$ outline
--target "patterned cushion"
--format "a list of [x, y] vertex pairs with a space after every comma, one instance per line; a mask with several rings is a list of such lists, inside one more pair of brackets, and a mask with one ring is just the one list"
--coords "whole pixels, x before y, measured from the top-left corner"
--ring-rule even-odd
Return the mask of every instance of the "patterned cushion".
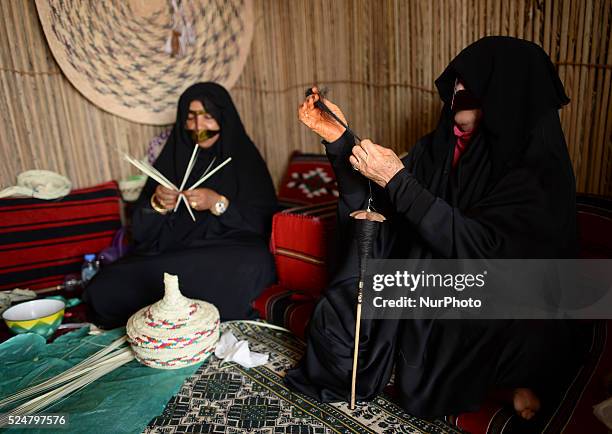
[[120, 196], [116, 182], [110, 182], [93, 187], [72, 191], [69, 195], [61, 199], [50, 201], [35, 199], [0, 199], [0, 290], [16, 287], [39, 289], [56, 285], [62, 282], [66, 274], [79, 272], [84, 254], [98, 252], [111, 244], [114, 234], [121, 227], [120, 212]]
[[304, 204], [317, 204], [337, 200], [338, 196], [337, 184], [333, 170], [326, 156], [321, 154], [303, 154], [297, 151], [292, 154], [286, 171], [279, 186], [278, 199], [281, 205], [290, 206]]
[[336, 221], [336, 202], [292, 208], [274, 215], [272, 227], [271, 250], [275, 258], [277, 273], [279, 284], [292, 290], [303, 291], [315, 296], [326, 286], [328, 279], [327, 261], [333, 238], [333, 231]]

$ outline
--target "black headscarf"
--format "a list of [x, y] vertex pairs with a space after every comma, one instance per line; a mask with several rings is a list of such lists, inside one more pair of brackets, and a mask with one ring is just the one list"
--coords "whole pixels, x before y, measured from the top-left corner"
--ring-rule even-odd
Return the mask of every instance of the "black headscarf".
[[[468, 46], [456, 56], [436, 81], [440, 96], [444, 103], [437, 129], [424, 138], [420, 147], [410, 158], [409, 168], [424, 187], [435, 196], [442, 198], [460, 210], [468, 223], [478, 222], [480, 231], [485, 230], [492, 234], [487, 241], [482, 233], [480, 239], [461, 239], [455, 227], [454, 251], [444, 253], [456, 257], [558, 257], [571, 256], [575, 247], [575, 180], [557, 110], [569, 101], [557, 73], [547, 54], [534, 43], [509, 37], [486, 37]], [[462, 158], [454, 174], [451, 165], [455, 141], [453, 133], [453, 116], [450, 107], [456, 78], [460, 80], [471, 93], [481, 101], [483, 113], [475, 136]], [[454, 197], [449, 196], [449, 184], [452, 180], [456, 183]], [[463, 232], [468, 234], [473, 231], [469, 228]]]
[[483, 115], [481, 127], [490, 149], [490, 160], [492, 164], [492, 178], [499, 179], [508, 166], [515, 164], [523, 155], [527, 141], [527, 136], [545, 114], [552, 110], [556, 110], [569, 103], [562, 83], [549, 57], [541, 47], [532, 42], [509, 37], [500, 37], [496, 36], [483, 38], [465, 48], [455, 57], [436, 81], [436, 85], [444, 104], [443, 117], [450, 116], [450, 104], [454, 89], [455, 79], [459, 78], [468, 90], [481, 101]]
[[[231, 200], [228, 210], [219, 218], [212, 216], [208, 211], [194, 212], [197, 218], [194, 223], [182, 202], [176, 213], [169, 212], [165, 217], [165, 227], [159, 229], [157, 223], [149, 224], [135, 213], [134, 230], [135, 240], [140, 250], [162, 251], [168, 248], [197, 244], [198, 240], [223, 237], [236, 231], [249, 231], [266, 236], [269, 231], [271, 216], [276, 208], [276, 199], [273, 184], [265, 163], [257, 149], [247, 134], [232, 100], [226, 89], [214, 82], [192, 84], [181, 96], [178, 103], [176, 122], [168, 139], [154, 166], [179, 188], [195, 144], [185, 127], [190, 103], [195, 100], [199, 100], [220, 125], [220, 136], [208, 150], [200, 148], [193, 170], [184, 188], [189, 187], [199, 179], [214, 158], [213, 169], [231, 156], [231, 161], [199, 187], [211, 189]], [[147, 209], [149, 200], [158, 184], [149, 178], [139, 198], [139, 207]]]

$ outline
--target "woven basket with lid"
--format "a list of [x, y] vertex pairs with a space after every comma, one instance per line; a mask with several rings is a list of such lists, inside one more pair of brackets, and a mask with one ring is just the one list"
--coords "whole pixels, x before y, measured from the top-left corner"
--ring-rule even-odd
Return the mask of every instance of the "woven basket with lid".
[[128, 321], [126, 329], [129, 341], [138, 361], [148, 366], [164, 369], [176, 369], [202, 362], [213, 353], [219, 337], [219, 329], [220, 319], [218, 310], [214, 305], [200, 300], [191, 299], [183, 296], [179, 289], [178, 276], [164, 273], [165, 293], [163, 299], [136, 312]]

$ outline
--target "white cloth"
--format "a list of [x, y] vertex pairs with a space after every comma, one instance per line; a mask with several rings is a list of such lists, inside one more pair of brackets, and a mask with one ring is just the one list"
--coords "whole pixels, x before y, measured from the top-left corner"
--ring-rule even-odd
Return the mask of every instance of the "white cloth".
[[28, 289], [15, 288], [15, 289], [7, 291], [0, 292], [0, 314], [10, 307], [12, 303], [19, 301], [29, 300], [33, 299], [37, 296], [35, 292]]
[[69, 179], [57, 173], [44, 170], [29, 170], [19, 174], [17, 178], [17, 185], [5, 189], [0, 192], [0, 198], [16, 196], [34, 197], [35, 198], [49, 200], [60, 198], [65, 196], [71, 191], [71, 183]]
[[251, 368], [264, 365], [268, 362], [269, 354], [253, 352], [249, 350], [248, 341], [244, 340], [238, 341], [231, 331], [228, 330], [223, 333], [218, 342], [215, 351], [215, 355], [224, 362], [235, 362], [246, 368]]

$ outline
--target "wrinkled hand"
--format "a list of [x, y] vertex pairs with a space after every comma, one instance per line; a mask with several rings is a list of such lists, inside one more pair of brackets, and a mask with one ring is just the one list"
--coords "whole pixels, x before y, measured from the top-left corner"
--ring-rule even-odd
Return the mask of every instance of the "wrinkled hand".
[[197, 188], [193, 190], [187, 190], [183, 192], [185, 196], [190, 207], [198, 211], [203, 211], [212, 209], [215, 203], [219, 200], [221, 196], [213, 190], [206, 188]]
[[328, 142], [333, 142], [339, 139], [346, 129], [329, 115], [314, 106], [315, 102], [320, 100], [337, 116], [347, 125], [345, 116], [337, 106], [327, 99], [322, 99], [317, 88], [313, 87], [313, 94], [307, 97], [305, 101], [298, 107], [298, 117], [301, 122]]
[[352, 154], [349, 158], [351, 165], [362, 174], [384, 188], [387, 184], [404, 166], [402, 162], [396, 154], [392, 150], [374, 143], [368, 139], [364, 139], [357, 145], [352, 148]]
[[158, 202], [167, 210], [173, 209], [179, 196], [179, 192], [175, 190], [167, 188], [161, 185], [156, 186], [155, 195]]

